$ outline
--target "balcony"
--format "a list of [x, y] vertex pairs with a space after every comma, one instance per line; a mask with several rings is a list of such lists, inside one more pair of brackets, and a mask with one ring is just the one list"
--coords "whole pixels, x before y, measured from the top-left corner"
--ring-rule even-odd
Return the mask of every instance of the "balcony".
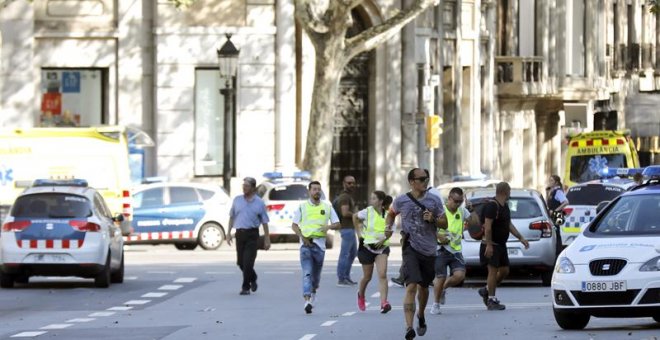
[[495, 57], [496, 77], [496, 87], [497, 95], [502, 96], [541, 96], [555, 93], [554, 86], [548, 81], [547, 77], [543, 75], [543, 57], [536, 56], [532, 57], [502, 56]]

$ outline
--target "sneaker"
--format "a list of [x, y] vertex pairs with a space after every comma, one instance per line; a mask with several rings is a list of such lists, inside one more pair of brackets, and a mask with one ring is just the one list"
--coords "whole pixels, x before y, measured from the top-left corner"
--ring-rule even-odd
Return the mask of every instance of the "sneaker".
[[444, 288], [440, 296], [439, 300], [439, 304], [444, 305], [446, 301], [446, 294], [447, 290], [445, 289]]
[[433, 303], [432, 307], [430, 311], [430, 313], [434, 315], [438, 315], [441, 314], [440, 305], [442, 304], [438, 303]]
[[311, 314], [312, 312], [313, 306], [311, 302], [310, 301], [306, 301], [304, 307], [304, 311], [305, 309], [306, 314]]
[[365, 311], [366, 309], [366, 305], [365, 298], [364, 296], [360, 296], [359, 292], [357, 298], [357, 304], [360, 311]]
[[258, 286], [256, 280], [250, 283], [250, 288], [252, 292], [256, 292], [258, 288]]
[[389, 302], [387, 301], [385, 301], [381, 303], [381, 313], [384, 314], [388, 313], [391, 309], [392, 308]]
[[338, 287], [351, 287], [352, 285], [351, 283], [346, 280], [339, 280], [337, 284]]
[[391, 282], [392, 282], [399, 287], [403, 287], [404, 285], [404, 281], [400, 278], [393, 278], [395, 277], [391, 278]]
[[425, 318], [423, 317], [419, 317], [418, 315], [418, 326], [416, 330], [418, 335], [420, 336], [424, 336], [427, 330], [427, 326], [425, 322]]
[[239, 294], [240, 295], [250, 295], [250, 291], [248, 290], [241, 290]]
[[505, 305], [501, 304], [498, 299], [494, 298], [489, 298], [487, 302], [487, 310], [503, 310], [506, 308]]
[[414, 339], [416, 335], [415, 331], [412, 327], [408, 327], [406, 332], [405, 337], [406, 340], [410, 340]]
[[478, 290], [478, 294], [482, 297], [484, 305], [488, 306], [488, 291], [486, 287], [483, 287]]
[[349, 278], [349, 279], [344, 280], [349, 284], [352, 285], [357, 285], [358, 283], [354, 281]]

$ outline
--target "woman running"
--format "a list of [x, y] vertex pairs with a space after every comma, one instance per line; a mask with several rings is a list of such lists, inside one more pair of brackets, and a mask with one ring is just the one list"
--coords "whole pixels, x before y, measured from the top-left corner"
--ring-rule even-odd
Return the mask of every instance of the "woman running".
[[379, 287], [381, 302], [381, 313], [386, 313], [391, 310], [391, 306], [387, 299], [388, 290], [387, 273], [387, 260], [390, 252], [389, 243], [389, 239], [392, 235], [392, 231], [386, 231], [385, 220], [384, 216], [392, 201], [392, 197], [387, 195], [382, 191], [374, 191], [371, 196], [370, 200], [371, 206], [358, 212], [353, 215], [353, 222], [359, 238], [358, 259], [362, 266], [364, 275], [359, 283], [358, 289], [358, 308], [362, 311], [366, 311], [365, 293], [367, 284], [371, 281], [375, 262], [377, 268], [379, 280]]

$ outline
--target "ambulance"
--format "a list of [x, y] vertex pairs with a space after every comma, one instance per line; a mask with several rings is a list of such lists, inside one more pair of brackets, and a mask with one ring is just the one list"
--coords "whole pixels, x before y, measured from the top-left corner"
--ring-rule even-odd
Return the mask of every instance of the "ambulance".
[[576, 184], [598, 179], [604, 168], [639, 168], [639, 158], [633, 142], [628, 131], [614, 131], [604, 130], [602, 131], [585, 132], [569, 135], [568, 138], [568, 147], [565, 160], [564, 184], [570, 187]]
[[153, 145], [153, 141], [143, 131], [119, 126], [99, 126], [97, 127], [69, 127], [0, 129], [0, 218], [4, 219], [16, 197], [33, 183], [34, 179], [84, 179], [103, 196], [113, 215], [119, 213], [124, 214], [125, 220], [122, 224], [122, 232], [127, 235], [130, 231], [131, 197], [130, 189], [133, 184], [131, 173], [131, 162], [129, 152], [129, 144], [143, 146]]

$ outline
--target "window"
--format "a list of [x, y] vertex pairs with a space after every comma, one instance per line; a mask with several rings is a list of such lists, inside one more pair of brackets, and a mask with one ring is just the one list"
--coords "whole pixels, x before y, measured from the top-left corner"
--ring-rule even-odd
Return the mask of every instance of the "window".
[[530, 198], [511, 198], [508, 202], [511, 214], [511, 219], [526, 219], [538, 217], [542, 216], [542, 212], [541, 209], [534, 199]]
[[170, 187], [170, 203], [173, 204], [183, 203], [198, 202], [199, 200], [198, 196], [194, 188], [186, 187]]
[[603, 155], [592, 155], [572, 156], [570, 162], [570, 180], [577, 183], [580, 183], [601, 178], [599, 171], [606, 167], [613, 168], [623, 168], [627, 167], [626, 159], [624, 154], [605, 154]]
[[572, 186], [569, 190], [566, 195], [570, 205], [581, 205], [596, 206], [603, 201], [610, 201], [622, 194], [626, 190], [620, 187], [601, 185], [595, 184], [597, 185]]
[[107, 101], [105, 95], [106, 73], [104, 69], [59, 69], [43, 68], [41, 72], [41, 113], [37, 126], [89, 126], [107, 123]]
[[161, 206], [163, 205], [163, 188], [155, 188], [153, 189], [149, 189], [138, 193], [133, 196], [134, 200], [134, 208], [151, 208]]
[[[225, 119], [224, 108], [224, 96], [220, 94], [220, 89], [225, 88], [225, 81], [220, 79], [218, 69], [197, 69], [195, 75], [195, 130], [194, 159], [194, 170], [195, 176], [221, 176], [224, 164], [223, 160], [225, 151], [224, 145], [225, 135], [224, 123]], [[231, 122], [236, 122], [233, 116]], [[234, 141], [234, 136], [231, 136], [231, 140]], [[236, 110], [232, 110], [232, 116]], [[234, 150], [230, 150], [233, 156]], [[230, 161], [233, 163], [233, 157]]]

